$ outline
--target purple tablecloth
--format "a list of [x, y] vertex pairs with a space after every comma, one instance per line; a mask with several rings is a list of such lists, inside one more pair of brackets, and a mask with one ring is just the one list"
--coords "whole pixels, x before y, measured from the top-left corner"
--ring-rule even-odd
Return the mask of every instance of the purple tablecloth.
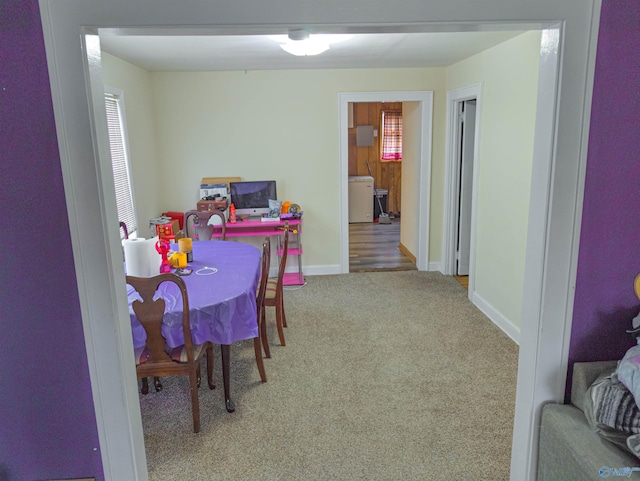
[[[190, 319], [193, 342], [199, 344], [208, 341], [218, 344], [231, 344], [238, 341], [257, 337], [256, 304], [256, 291], [260, 275], [260, 249], [248, 244], [226, 241], [202, 241], [193, 243], [193, 262], [189, 263], [189, 268], [193, 269], [193, 274], [181, 278], [186, 282], [190, 308]], [[163, 325], [163, 333], [170, 347], [176, 347], [185, 343], [182, 328], [182, 298], [176, 285], [172, 283], [165, 283], [160, 286], [158, 297], [164, 297], [166, 304]], [[146, 333], [131, 308], [132, 301], [141, 297], [127, 284], [134, 348], [142, 347], [146, 339]], [[213, 267], [218, 271], [210, 275], [197, 275], [197, 271], [205, 267]], [[208, 274], [212, 271], [202, 271], [202, 274]]]

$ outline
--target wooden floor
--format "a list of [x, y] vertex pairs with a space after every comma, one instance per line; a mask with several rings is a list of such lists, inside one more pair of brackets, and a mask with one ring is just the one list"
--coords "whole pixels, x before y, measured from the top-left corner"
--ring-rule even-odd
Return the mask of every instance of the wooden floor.
[[391, 224], [366, 223], [349, 224], [349, 262], [350, 272], [362, 272], [384, 270], [417, 270], [415, 263], [399, 250], [400, 236], [400, 219], [392, 219]]
[[469, 277], [467, 276], [455, 276], [456, 280], [466, 289], [468, 290]]

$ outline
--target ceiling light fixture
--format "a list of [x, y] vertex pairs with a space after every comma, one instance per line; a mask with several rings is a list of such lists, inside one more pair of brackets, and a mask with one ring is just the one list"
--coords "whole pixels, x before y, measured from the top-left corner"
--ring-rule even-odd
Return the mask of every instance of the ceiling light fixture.
[[287, 38], [283, 35], [273, 37], [284, 51], [297, 56], [311, 56], [318, 55], [326, 51], [330, 48], [330, 43], [335, 43], [347, 39], [351, 35], [310, 35], [306, 30], [290, 30]]
[[320, 54], [324, 52], [330, 48], [328, 43], [322, 41], [311, 37], [309, 33], [303, 30], [293, 30], [289, 32], [287, 43], [280, 43], [280, 47], [286, 52], [296, 56], [312, 56]]

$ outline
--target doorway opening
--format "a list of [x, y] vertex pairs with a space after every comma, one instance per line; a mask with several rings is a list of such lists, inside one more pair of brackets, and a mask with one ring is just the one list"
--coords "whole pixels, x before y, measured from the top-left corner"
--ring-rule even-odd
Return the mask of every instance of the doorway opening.
[[475, 215], [478, 147], [482, 102], [482, 84], [477, 84], [448, 92], [447, 97], [447, 128], [446, 139], [448, 152], [445, 176], [445, 195], [443, 241], [443, 274], [455, 276], [459, 283], [471, 294], [473, 291], [475, 267]]
[[[382, 152], [385, 127], [384, 117], [392, 114], [401, 118], [403, 102], [361, 102], [349, 104], [348, 141], [349, 145], [348, 172], [349, 272], [416, 270], [415, 257], [401, 242], [401, 200], [402, 158], [395, 161], [382, 161]], [[403, 145], [398, 144], [400, 152]]]
[[[339, 94], [340, 156], [341, 231], [341, 273], [350, 272], [351, 254], [358, 254], [358, 249], [368, 244], [365, 255], [371, 255], [367, 267], [355, 267], [361, 270], [415, 270], [427, 270], [428, 238], [430, 195], [431, 150], [433, 92], [427, 91], [412, 92], [391, 92], [347, 93]], [[350, 129], [350, 104], [356, 106], [360, 104], [363, 112], [367, 112], [367, 123], [371, 122], [368, 109], [383, 109], [382, 105], [402, 106], [403, 118], [403, 159], [392, 180], [397, 186], [396, 199], [386, 199], [387, 205], [377, 209], [393, 211], [394, 217], [389, 224], [378, 225], [365, 227], [349, 223], [349, 176], [369, 173], [366, 161], [379, 154], [374, 147], [356, 147], [355, 139], [349, 140], [350, 130], [356, 135], [355, 128]], [[372, 176], [378, 182], [382, 175], [382, 167], [370, 163]], [[363, 159], [350, 154], [350, 148], [364, 149]], [[371, 199], [371, 217], [375, 214], [374, 197], [366, 195]], [[383, 228], [388, 238], [376, 234]], [[396, 211], [401, 211], [402, 224], [396, 216]], [[393, 257], [384, 260], [385, 253]], [[387, 196], [391, 195], [391, 189], [387, 188]], [[350, 162], [362, 163], [350, 166]], [[352, 236], [355, 242], [351, 245]], [[371, 134], [375, 138], [373, 128]], [[383, 188], [376, 184], [375, 188]], [[376, 240], [379, 244], [376, 250]]]
[[[575, 259], [576, 255], [569, 238], [572, 215], [581, 206], [571, 202], [576, 185], [571, 167], [583, 165], [585, 156], [581, 150], [569, 148], [579, 135], [581, 124], [560, 136], [554, 138], [558, 117], [563, 128], [569, 125], [567, 111], [580, 118], [585, 110], [583, 95], [555, 97], [563, 78], [577, 79], [578, 88], [584, 83], [578, 73], [587, 60], [576, 54], [576, 61], [566, 65], [562, 76], [558, 75], [558, 59], [562, 51], [560, 39], [564, 31], [555, 25], [543, 50], [546, 62], [541, 62], [541, 85], [537, 124], [542, 132], [536, 138], [538, 168], [534, 179], [537, 207], [530, 225], [527, 258], [543, 260], [532, 264], [527, 272], [527, 284], [545, 287], [527, 290], [527, 318], [522, 325], [529, 323], [520, 357], [519, 393], [516, 409], [512, 477], [529, 479], [534, 471], [537, 420], [531, 413], [544, 401], [555, 395], [561, 382], [552, 390], [537, 394], [560, 377], [558, 367], [567, 356], [562, 348], [566, 338], [555, 334], [567, 326], [566, 303], [542, 303], [539, 298], [555, 289], [558, 298], [565, 294], [570, 262], [550, 264], [547, 259]], [[89, 124], [85, 119], [86, 86], [80, 62], [75, 61], [80, 46], [75, 37], [85, 21], [93, 21], [92, 25], [101, 25], [100, 20], [73, 5], [59, 15], [50, 15], [63, 9], [66, 5], [42, 2], [43, 20], [48, 47], [56, 54], [50, 68], [54, 104], [65, 128], [58, 134], [68, 149], [61, 149], [69, 210], [78, 215], [69, 217], [76, 257], [82, 254], [84, 262], [78, 262], [79, 294], [83, 307], [83, 322], [93, 383], [97, 386], [97, 379], [105, 379], [118, 388], [110, 390], [108, 399], [103, 399], [102, 391], [96, 388], [96, 416], [104, 452], [113, 449], [124, 456], [105, 456], [105, 471], [129, 472], [145, 461], [138, 455], [141, 435], [135, 423], [131, 424], [125, 408], [131, 405], [121, 367], [128, 353], [118, 348], [118, 362], [111, 362], [114, 350], [106, 348], [119, 345], [120, 339], [113, 340], [115, 329], [105, 329], [94, 321], [113, 311], [114, 307], [109, 302], [116, 298], [113, 287], [117, 283], [110, 277], [108, 283], [90, 274], [101, 267], [114, 265], [119, 253], [113, 244], [106, 255], [101, 243], [94, 240], [107, 230], [103, 222], [94, 230], [81, 229], [77, 220], [104, 215], [104, 192], [97, 201], [93, 189], [72, 189], [86, 184], [86, 178], [100, 185], [100, 178], [87, 169], [86, 153], [93, 147]], [[569, 46], [586, 44], [590, 37], [586, 29], [568, 28]], [[159, 25], [164, 20], [143, 10], [131, 17], [136, 25]], [[559, 170], [554, 162], [556, 150], [565, 153], [567, 167], [551, 183], [552, 174]], [[427, 259], [428, 242], [418, 242], [418, 268], [423, 269]], [[346, 170], [340, 167], [341, 201], [344, 205], [346, 194]], [[341, 127], [347, 118], [346, 97], [341, 96], [340, 111]], [[429, 169], [420, 169], [420, 185], [429, 185]], [[562, 231], [555, 229], [549, 235], [554, 242], [547, 242], [547, 225], [566, 225]], [[580, 27], [582, 10], [578, 9], [568, 21]], [[179, 25], [189, 25], [189, 20], [181, 17], [185, 9], [175, 11]], [[341, 266], [348, 265], [348, 249], [341, 248]], [[421, 206], [429, 204], [427, 195], [420, 194]], [[431, 132], [430, 114], [425, 127], [423, 132]], [[419, 234], [419, 240], [425, 240], [426, 224]], [[133, 445], [122, 446], [122, 439], [131, 439]], [[341, 233], [341, 247], [346, 246], [346, 236]], [[67, 102], [77, 108], [59, 109]], [[552, 192], [563, 192], [565, 196], [550, 196]], [[430, 137], [427, 144], [423, 151], [430, 152]], [[549, 14], [552, 18], [559, 11], [553, 10]], [[107, 209], [107, 218], [115, 215]], [[102, 297], [103, 303], [91, 302]], [[539, 346], [546, 346], [541, 356]], [[106, 405], [120, 407], [105, 409]], [[345, 224], [342, 212], [341, 227]], [[98, 291], [102, 296], [91, 296]], [[545, 255], [534, 255], [543, 251]]]

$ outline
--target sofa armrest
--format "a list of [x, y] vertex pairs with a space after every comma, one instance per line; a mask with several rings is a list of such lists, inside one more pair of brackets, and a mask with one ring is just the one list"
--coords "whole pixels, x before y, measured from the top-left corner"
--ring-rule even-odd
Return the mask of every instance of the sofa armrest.
[[583, 413], [572, 405], [546, 404], [542, 409], [538, 463], [538, 472], [537, 481], [581, 481], [602, 479], [599, 473], [602, 467], [608, 467], [618, 469], [629, 467], [638, 467], [640, 462], [637, 458], [608, 441], [603, 439], [590, 428]]
[[584, 396], [586, 392], [601, 373], [610, 372], [616, 369], [617, 365], [617, 361], [613, 361], [579, 362], [574, 363], [571, 393], [571, 403], [583, 412], [584, 410]]

